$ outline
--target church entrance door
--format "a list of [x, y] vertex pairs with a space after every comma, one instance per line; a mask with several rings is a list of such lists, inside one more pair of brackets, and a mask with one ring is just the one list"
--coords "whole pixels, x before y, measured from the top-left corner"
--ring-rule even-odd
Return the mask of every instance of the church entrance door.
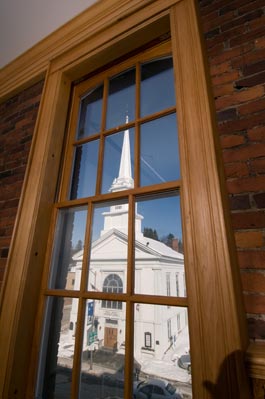
[[108, 348], [115, 349], [117, 348], [117, 328], [115, 328], [105, 327], [105, 333], [104, 342], [104, 346]]

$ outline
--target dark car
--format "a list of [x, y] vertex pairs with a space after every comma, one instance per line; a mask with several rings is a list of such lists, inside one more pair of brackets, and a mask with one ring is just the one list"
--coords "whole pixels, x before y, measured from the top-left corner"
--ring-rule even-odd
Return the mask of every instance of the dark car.
[[180, 356], [178, 360], [178, 366], [182, 368], [182, 369], [186, 369], [190, 374], [191, 370], [191, 363], [190, 354], [186, 354], [181, 356]]
[[145, 381], [135, 382], [133, 389], [133, 395], [134, 399], [183, 399], [182, 395], [180, 394], [172, 384], [165, 380], [155, 379], [151, 379]]

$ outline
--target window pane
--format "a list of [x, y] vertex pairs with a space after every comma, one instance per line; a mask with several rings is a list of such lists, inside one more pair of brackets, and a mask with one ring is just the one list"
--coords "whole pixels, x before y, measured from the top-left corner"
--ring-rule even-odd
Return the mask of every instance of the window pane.
[[130, 129], [107, 137], [105, 141], [103, 172], [102, 185], [102, 193], [119, 191], [134, 188], [133, 173], [134, 145], [134, 129]]
[[108, 129], [124, 124], [125, 122], [126, 114], [131, 122], [135, 117], [135, 69], [131, 69], [116, 76], [110, 79], [109, 86], [109, 94], [107, 108], [107, 113], [106, 128]]
[[70, 397], [75, 339], [75, 332], [77, 317], [78, 299], [50, 297], [47, 302], [46, 314], [44, 324], [44, 331], [38, 376], [37, 393], [36, 397], [47, 398], [52, 398], [69, 399]]
[[81, 103], [79, 119], [79, 123], [77, 135], [77, 139], [81, 139], [85, 137], [89, 136], [100, 131], [101, 123], [102, 107], [103, 89], [103, 85], [101, 85], [94, 89], [82, 99]]
[[[182, 241], [182, 235], [180, 205], [180, 198], [177, 192], [166, 196], [147, 196], [139, 199], [136, 204], [135, 215], [135, 293], [152, 295], [175, 296], [185, 296], [184, 285], [184, 259]], [[176, 281], [176, 274], [178, 274], [178, 287]]]
[[97, 173], [98, 153], [99, 146], [99, 142], [100, 141], [96, 140], [77, 147], [76, 149], [72, 180], [71, 188], [70, 199], [85, 198], [83, 197], [93, 196], [95, 193]]
[[85, 399], [89, 398], [94, 399], [112, 397], [116, 397], [123, 398], [124, 386], [124, 370], [125, 348], [125, 316], [126, 310], [125, 303], [122, 303], [122, 312], [117, 313], [118, 306], [114, 306], [112, 310], [107, 310], [103, 309], [99, 300], [94, 301], [88, 300], [86, 304], [87, 308], [84, 329], [84, 336], [82, 352], [81, 377], [80, 392], [79, 399]]
[[178, 141], [176, 115], [172, 114], [162, 118], [146, 123], [141, 126], [141, 135], [140, 144], [141, 148], [140, 157], [140, 178], [141, 186], [156, 184], [175, 180], [180, 178], [180, 168], [178, 150]]
[[80, 288], [81, 271], [82, 265], [83, 247], [85, 238], [85, 234], [87, 211], [85, 207], [80, 207], [78, 208], [73, 208], [60, 210], [55, 235], [55, 246], [53, 252], [49, 286], [50, 288], [76, 290]]
[[173, 63], [172, 58], [165, 58], [165, 59], [153, 61], [142, 65], [141, 70], [141, 116], [143, 116], [157, 112], [175, 105], [175, 91], [174, 86]]
[[[93, 212], [92, 235], [92, 241], [90, 254], [88, 290], [112, 293], [120, 293], [124, 292], [126, 285], [127, 259], [128, 242], [128, 203], [123, 201], [114, 201], [116, 202], [104, 203], [95, 207]], [[113, 309], [115, 305], [119, 311], [121, 303], [108, 300], [102, 301], [102, 307]]]
[[[171, 307], [159, 305], [143, 304], [135, 304], [135, 310], [134, 333], [134, 359], [139, 365], [140, 374], [139, 377], [139, 382], [134, 384], [133, 398], [138, 399], [144, 399], [142, 398], [156, 399], [158, 390], [163, 390], [163, 397], [170, 397], [175, 399], [192, 398], [191, 379], [191, 366], [188, 321], [187, 309], [179, 307]], [[151, 379], [147, 377], [152, 375]], [[147, 341], [146, 336], [149, 337]]]

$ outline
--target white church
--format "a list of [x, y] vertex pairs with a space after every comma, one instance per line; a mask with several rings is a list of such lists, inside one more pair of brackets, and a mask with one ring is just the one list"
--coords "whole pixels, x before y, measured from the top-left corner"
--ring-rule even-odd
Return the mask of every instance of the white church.
[[[93, 291], [122, 293], [126, 290], [127, 274], [128, 224], [128, 204], [111, 205], [108, 211], [102, 213], [104, 220], [104, 226], [100, 233], [100, 237], [92, 243], [89, 267], [89, 284], [88, 289]], [[143, 236], [142, 225], [143, 216], [135, 212], [135, 242], [134, 246], [135, 256], [135, 293], [150, 295], [173, 296], [185, 296], [184, 255], [159, 241]], [[140, 362], [149, 358], [161, 359], [168, 348], [173, 347], [179, 335], [187, 325], [187, 312], [186, 308], [144, 304], [135, 304], [134, 349], [135, 358]], [[107, 300], [95, 300], [87, 302], [87, 307], [83, 350], [95, 350], [103, 348], [123, 353], [125, 349], [125, 303]], [[119, 191], [132, 188], [134, 184], [131, 168], [129, 130], [125, 129], [118, 177], [114, 179], [109, 192]], [[72, 259], [71, 272], [75, 286], [79, 287], [80, 283], [83, 253], [83, 249], [75, 254]], [[77, 315], [77, 300], [73, 298], [70, 320], [71, 329], [68, 334], [74, 334], [74, 328]]]

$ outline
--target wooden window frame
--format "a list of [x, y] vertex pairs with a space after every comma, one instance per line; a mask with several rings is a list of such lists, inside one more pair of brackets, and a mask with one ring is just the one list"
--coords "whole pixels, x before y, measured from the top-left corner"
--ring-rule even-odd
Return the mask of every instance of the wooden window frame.
[[41, 279], [50, 225], [56, 223], [51, 213], [55, 199], [72, 83], [116, 60], [151, 42], [155, 43], [158, 36], [163, 40], [170, 31], [175, 70], [178, 122], [180, 134], [179, 142], [183, 185], [182, 196], [184, 223], [185, 261], [189, 307], [189, 330], [197, 332], [190, 337], [191, 352], [195, 354], [192, 365], [193, 397], [199, 399], [212, 398], [212, 392], [216, 392], [215, 398], [249, 398], [248, 383], [245, 373], [244, 356], [248, 343], [244, 309], [233, 235], [231, 230], [220, 151], [217, 137], [211, 93], [209, 89], [207, 68], [203, 51], [195, 0], [111, 0], [104, 0], [99, 2], [2, 72], [1, 77], [4, 83], [1, 94], [3, 98], [45, 76], [45, 83], [12, 240], [2, 295], [0, 326], [1, 355], [0, 394], [2, 398], [33, 398], [36, 375], [30, 364], [37, 364], [38, 352], [38, 341], [34, 341], [34, 330], [40, 328], [42, 309], [38, 309], [38, 299], [41, 292]]

